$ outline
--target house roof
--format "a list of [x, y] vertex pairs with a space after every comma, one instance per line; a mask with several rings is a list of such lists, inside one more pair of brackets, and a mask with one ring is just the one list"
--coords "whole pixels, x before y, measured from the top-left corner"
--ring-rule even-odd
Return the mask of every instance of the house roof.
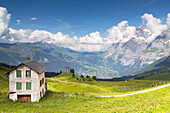
[[40, 74], [41, 73], [47, 69], [47, 68], [42, 65], [39, 63], [33, 60], [28, 62], [22, 63], [25, 65], [35, 71]]
[[12, 69], [8, 72], [3, 75], [5, 75], [9, 74], [9, 73], [17, 68], [22, 65], [24, 65], [28, 67], [33, 70], [39, 74], [45, 71], [47, 68], [42, 65], [39, 63], [33, 60], [31, 61], [25, 62], [20, 64]]

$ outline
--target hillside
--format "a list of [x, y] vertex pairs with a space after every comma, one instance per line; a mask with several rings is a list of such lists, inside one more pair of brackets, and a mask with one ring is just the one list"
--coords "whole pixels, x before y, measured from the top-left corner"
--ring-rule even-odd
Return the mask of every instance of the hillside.
[[[106, 77], [119, 76], [118, 71], [114, 70], [114, 68], [113, 68], [115, 64], [111, 64], [111, 63], [106, 64], [107, 61], [103, 58], [106, 53], [85, 53], [73, 51], [69, 49], [62, 48], [52, 44], [43, 43], [39, 42], [40, 43], [33, 43], [35, 44], [27, 43], [21, 43], [9, 44], [1, 43], [0, 46], [0, 62], [6, 63], [12, 65], [16, 65], [22, 62], [25, 62], [27, 56], [30, 56], [32, 60], [38, 61], [38, 62], [47, 67], [47, 71], [50, 72], [58, 72], [62, 70], [63, 72], [67, 72], [65, 67], [69, 67], [75, 69], [76, 74], [81, 75], [81, 74], [86, 75], [96, 75], [99, 77]], [[108, 69], [107, 65], [114, 65]]]
[[170, 81], [170, 73], [161, 73], [159, 74], [153, 74], [144, 76], [138, 77], [135, 79], [149, 80], [161, 80]]
[[127, 82], [123, 81], [116, 82], [108, 81], [98, 81], [86, 79], [84, 80], [80, 77], [78, 76], [74, 77], [73, 78], [71, 73], [63, 73], [60, 75], [55, 77], [47, 78], [46, 79], [48, 82], [48, 88], [53, 91], [68, 93], [82, 94], [87, 95], [107, 95], [120, 94], [124, 93], [131, 92], [147, 88], [150, 88], [151, 85], [155, 86], [157, 85], [161, 85], [168, 82], [169, 81], [157, 80], [132, 80]]
[[125, 43], [117, 43], [112, 45], [108, 50], [109, 51], [101, 52], [80, 52], [74, 51], [70, 49], [59, 47], [56, 45], [42, 42], [30, 43], [15, 43], [11, 44], [7, 43], [0, 43], [0, 62], [6, 63], [12, 65], [17, 65], [22, 62], [25, 62], [26, 56], [30, 56], [32, 60], [38, 61], [38, 62], [47, 67], [47, 71], [50, 72], [58, 72], [62, 70], [63, 72], [67, 72], [65, 67], [69, 67], [75, 69], [76, 74], [79, 75], [85, 75], [96, 76], [99, 78], [109, 78], [126, 76], [127, 75], [136, 72], [140, 70], [149, 64], [163, 57], [169, 53], [169, 48], [170, 50], [168, 39], [169, 41], [169, 36], [166, 36], [162, 37], [158, 37], [153, 42], [149, 44], [139, 40], [132, 39]]
[[7, 94], [9, 85], [8, 82], [8, 78], [2, 75], [4, 74], [11, 69], [0, 66], [0, 101], [4, 99], [5, 96], [6, 98]]
[[[111, 57], [105, 58], [105, 56], [109, 53], [105, 52], [92, 53], [84, 52], [78, 52], [68, 49], [56, 46], [57, 45], [46, 43], [39, 42], [35, 43], [16, 43], [12, 44], [4, 43], [0, 43], [0, 62], [3, 62], [12, 65], [16, 65], [22, 62], [25, 62], [27, 56], [30, 56], [32, 60], [38, 61], [38, 62], [47, 67], [47, 71], [50, 72], [58, 72], [62, 70], [63, 72], [67, 72], [65, 67], [69, 67], [75, 69], [76, 74], [81, 75], [81, 74], [86, 75], [95, 76], [95, 75], [99, 78], [111, 78], [126, 75], [124, 74], [130, 73], [135, 71], [137, 71], [133, 69], [133, 67], [122, 66], [119, 62], [117, 62]], [[129, 71], [124, 73], [120, 74], [121, 70], [126, 70], [129, 69]]]
[[[112, 87], [112, 85], [117, 86], [118, 90], [114, 91], [120, 93], [126, 90], [123, 90], [123, 88], [128, 90], [129, 92], [132, 88], [136, 88], [141, 87], [141, 83], [142, 84], [146, 86], [153, 83], [153, 82], [156, 83], [156, 81], [145, 81], [135, 80], [131, 82], [104, 82], [92, 81], [88, 82], [88, 81], [83, 82], [75, 81], [75, 80], [70, 73], [63, 73], [63, 74], [56, 77], [48, 78], [48, 91], [44, 97], [38, 102], [28, 103], [14, 102], [6, 98], [7, 94], [6, 90], [2, 92], [1, 90], [0, 95], [0, 112], [31, 112], [29, 111], [36, 112], [56, 112], [60, 113], [67, 112], [119, 112], [170, 112], [168, 108], [170, 99], [169, 97], [170, 93], [170, 89], [169, 87], [150, 92], [136, 95], [132, 96], [117, 98], [108, 98], [96, 97], [88, 95], [87, 97], [87, 94], [94, 93], [100, 94], [101, 92], [99, 91], [105, 91], [106, 89], [109, 91], [114, 90], [116, 87]], [[7, 86], [4, 87], [8, 87], [8, 86], [7, 80], [6, 83], [1, 83], [7, 85]], [[125, 83], [129, 89], [125, 88]], [[6, 72], [1, 69], [0, 72]], [[157, 81], [158, 84], [161, 81]], [[107, 94], [109, 94], [108, 91]]]
[[37, 102], [33, 103], [26, 103], [14, 102], [7, 100], [0, 102], [1, 112], [28, 112], [32, 111], [33, 112], [55, 112], [59, 113], [68, 112], [156, 112], [166, 112], [170, 112], [169, 107], [169, 103], [170, 99], [169, 98], [170, 92], [170, 88], [168, 87], [166, 88], [160, 89], [155, 91], [137, 95], [119, 98], [109, 98], [93, 97], [89, 96], [75, 95], [61, 94], [54, 92], [47, 92], [47, 93], [43, 99], [38, 103]]
[[[133, 74], [129, 75], [129, 77], [142, 78], [146, 77], [144, 76], [149, 76], [157, 80], [156, 77], [157, 77], [160, 79], [158, 80], [166, 80], [165, 79], [164, 75], [165, 76], [166, 75], [167, 77], [167, 81], [170, 77], [170, 60], [170, 55], [169, 55], [165, 57], [160, 59], [157, 61], [156, 61], [153, 63], [145, 67], [143, 70]], [[158, 77], [159, 76], [161, 76], [162, 74], [162, 78], [162, 79], [161, 78], [161, 77]], [[168, 74], [164, 74], [162, 73], [166, 73]], [[155, 78], [154, 76], [155, 74]], [[167, 75], [168, 75], [169, 75], [168, 77]]]

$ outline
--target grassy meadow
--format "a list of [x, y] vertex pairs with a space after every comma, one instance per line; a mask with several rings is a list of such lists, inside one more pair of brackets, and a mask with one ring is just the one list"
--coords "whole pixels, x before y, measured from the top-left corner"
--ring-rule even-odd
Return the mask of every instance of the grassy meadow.
[[170, 81], [170, 74], [168, 73], [162, 73], [158, 74], [152, 75], [147, 75], [147, 76], [142, 79], [144, 80], [161, 80]]
[[[81, 80], [81, 78], [76, 76], [77, 77], [72, 77], [72, 74], [70, 73], [62, 73], [61, 75], [54, 77], [50, 78], [46, 78], [46, 81], [48, 81], [48, 89], [52, 90], [52, 91], [68, 93], [84, 94], [89, 95], [108, 95], [119, 94], [136, 91], [143, 89], [150, 88], [150, 86], [156, 86], [168, 83], [168, 81], [160, 80], [131, 80], [126, 82], [126, 81], [113, 82], [111, 81], [96, 81], [94, 80], [90, 81], [87, 79], [84, 80], [86, 81]], [[76, 79], [79, 78], [79, 80]]]
[[105, 98], [90, 96], [81, 95], [69, 94], [65, 94], [54, 92], [52, 92], [48, 91], [46, 95], [44, 97], [40, 102], [28, 103], [23, 103], [16, 101], [16, 102], [6, 99], [0, 102], [0, 112], [44, 112], [42, 113], [51, 112], [63, 113], [66, 112], [95, 112], [93, 113], [100, 112], [127, 112], [132, 113], [139, 112], [143, 112], [166, 113], [170, 112], [170, 87], [165, 88], [161, 89], [155, 91], [136, 95], [132, 96], [123, 97], [115, 98], [114, 97], [110, 98]]
[[0, 112], [24, 112], [22, 113], [29, 112], [44, 112], [42, 113], [51, 112], [63, 113], [66, 112], [95, 112], [93, 113], [100, 112], [128, 112], [132, 113], [135, 112], [155, 112], [159, 113], [161, 112], [166, 113], [170, 112], [169, 107], [170, 109], [170, 87], [163, 88], [158, 90], [146, 93], [140, 94], [124, 97], [114, 97], [108, 98], [96, 97], [100, 95], [119, 94], [126, 93], [139, 90], [147, 88], [150, 88], [150, 85], [161, 85], [170, 81], [156, 80], [132, 80], [127, 82], [123, 81], [117, 82], [101, 81], [97, 81], [85, 78], [77, 77], [72, 77], [72, 73], [63, 73], [60, 75], [55, 77], [47, 78], [46, 79], [48, 82], [48, 90], [46, 94], [40, 101], [41, 102], [22, 103], [18, 101], [14, 102], [6, 98], [8, 90], [8, 79], [1, 75], [9, 69], [5, 68], [1, 68], [0, 83]]

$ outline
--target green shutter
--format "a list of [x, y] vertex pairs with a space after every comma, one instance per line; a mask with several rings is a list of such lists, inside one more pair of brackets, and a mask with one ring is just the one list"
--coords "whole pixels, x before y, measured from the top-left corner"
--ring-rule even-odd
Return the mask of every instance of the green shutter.
[[17, 77], [21, 77], [21, 70], [17, 70]]
[[17, 82], [17, 90], [21, 90], [21, 83]]
[[26, 89], [29, 90], [31, 89], [31, 84], [32, 83], [28, 82], [26, 84]]

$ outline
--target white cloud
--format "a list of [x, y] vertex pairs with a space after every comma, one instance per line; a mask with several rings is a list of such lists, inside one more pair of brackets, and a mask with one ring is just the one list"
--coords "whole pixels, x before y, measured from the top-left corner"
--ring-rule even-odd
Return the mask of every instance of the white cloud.
[[135, 36], [136, 29], [137, 28], [133, 26], [129, 26], [127, 21], [123, 21], [121, 22], [116, 26], [113, 26], [113, 27], [107, 30], [109, 34], [106, 40], [108, 44], [109, 43], [116, 43], [120, 41], [122, 42], [126, 42], [132, 38], [137, 36]]
[[97, 31], [93, 33], [90, 33], [90, 34], [83, 37], [81, 37], [79, 38], [79, 42], [82, 43], [95, 44], [100, 44], [98, 43], [102, 44], [103, 42], [103, 38], [101, 37], [99, 32]]
[[35, 17], [33, 17], [29, 19], [33, 20], [36, 20], [38, 18]]
[[17, 30], [10, 28], [9, 27], [9, 32], [10, 38], [8, 40], [11, 42], [25, 42], [23, 43], [30, 42], [32, 43], [36, 42], [41, 41], [49, 43], [51, 43], [55, 44], [59, 46], [69, 48], [78, 51], [86, 51], [90, 52], [97, 51], [106, 50], [105, 47], [107, 47], [103, 45], [102, 38], [100, 36], [99, 32], [95, 32], [90, 34], [91, 35], [86, 35], [85, 37], [81, 37], [79, 38], [76, 36], [75, 35], [72, 39], [68, 34], [65, 35], [60, 32], [59, 32], [55, 34], [48, 32], [44, 30], [29, 30], [31, 29], [25, 30], [23, 29]]
[[168, 29], [168, 27], [169, 26], [165, 25], [160, 24], [163, 22], [161, 20], [154, 17], [153, 16], [152, 14], [145, 13], [141, 18], [145, 20], [147, 22], [146, 25], [147, 27], [151, 32], [153, 34], [146, 39], [148, 43], [152, 42], [156, 37], [162, 34], [162, 32]]
[[156, 37], [162, 34], [162, 32], [168, 29], [168, 26], [167, 25], [163, 25], [161, 24], [162, 22], [161, 20], [154, 17], [152, 16], [154, 15], [145, 13], [141, 18], [145, 21], [146, 21], [146, 29], [143, 29], [144, 31], [143, 37], [139, 36], [136, 29], [138, 29], [134, 26], [130, 26], [128, 25], [128, 21], [124, 21], [120, 22], [117, 26], [113, 26], [113, 27], [107, 30], [109, 34], [106, 40], [108, 44], [109, 43], [126, 42], [133, 38], [145, 40], [148, 43], [152, 42]]
[[68, 48], [78, 51], [89, 51], [87, 52], [101, 51], [103, 48], [103, 46], [99, 44], [94, 45], [88, 44], [75, 44], [77, 45], [72, 45], [68, 47]]
[[170, 13], [168, 13], [167, 18], [167, 24], [170, 28]]
[[44, 30], [31, 30], [29, 29], [25, 30], [23, 29], [17, 30], [10, 28], [9, 29], [9, 36], [10, 34], [9, 40], [11, 40], [11, 42], [30, 42], [32, 43], [45, 40], [46, 41], [48, 41], [51, 36], [50, 35], [52, 34]]
[[90, 34], [91, 35], [86, 35], [85, 37], [81, 37], [79, 38], [75, 36], [73, 38], [69, 37], [69, 35], [67, 34], [65, 35], [60, 32], [59, 32], [55, 34], [49, 32], [44, 30], [29, 30], [31, 29], [25, 30], [23, 29], [17, 30], [10, 28], [9, 29], [10, 40], [12, 40], [12, 42], [31, 42], [33, 43], [39, 41], [43, 41], [49, 43], [60, 44], [64, 45], [65, 44], [69, 44], [69, 45], [85, 43], [88, 44], [97, 44], [101, 43], [102, 45], [103, 41], [102, 43], [102, 38], [100, 36], [99, 32], [95, 32]]
[[[7, 32], [8, 30], [8, 23], [10, 19], [10, 15], [11, 17], [10, 13], [9, 15], [7, 9], [2, 7], [0, 7], [0, 36], [4, 36]], [[3, 38], [4, 38], [5, 37], [3, 37]]]
[[[145, 22], [146, 20], [146, 29], [144, 26], [143, 33], [144, 31], [143, 36], [139, 35], [140, 33], [141, 32], [137, 32], [137, 28], [134, 26], [130, 26], [127, 21], [123, 21], [117, 24], [119, 25], [115, 26], [114, 26], [107, 30], [108, 34], [109, 33], [107, 37], [106, 38], [102, 38], [100, 34], [100, 32], [96, 31], [84, 36], [78, 37], [77, 36], [71, 37], [67, 34], [63, 34], [60, 32], [54, 34], [50, 32], [43, 30], [36, 30], [24, 29], [16, 30], [12, 28], [8, 28], [8, 23], [10, 19], [10, 15], [5, 8], [0, 7], [0, 41], [3, 42], [12, 42], [10, 43], [19, 42], [30, 42], [32, 43], [40, 41], [51, 43], [55, 44], [59, 46], [69, 48], [78, 51], [86, 51], [90, 52], [97, 51], [103, 51], [107, 49], [111, 44], [119, 42], [126, 42], [133, 38], [145, 40], [148, 43], [154, 40], [157, 36], [161, 35], [163, 31], [168, 29], [168, 25], [163, 25], [161, 24], [161, 20], [156, 18], [151, 14], [145, 14], [141, 17]], [[56, 19], [57, 22], [62, 23], [62, 25], [68, 28], [72, 27], [67, 23], [59, 19]], [[170, 15], [169, 13], [167, 19], [167, 23], [169, 26]], [[18, 24], [20, 24], [21, 20], [17, 20]], [[32, 18], [34, 21], [35, 19]]]
[[20, 24], [21, 20], [17, 20], [18, 26]]

